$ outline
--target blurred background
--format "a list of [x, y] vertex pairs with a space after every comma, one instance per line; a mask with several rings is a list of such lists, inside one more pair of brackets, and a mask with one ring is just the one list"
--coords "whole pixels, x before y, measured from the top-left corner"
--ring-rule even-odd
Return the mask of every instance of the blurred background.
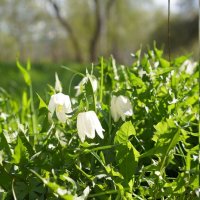
[[[79, 68], [97, 61], [98, 57], [102, 56], [109, 58], [112, 54], [118, 63], [131, 64], [132, 59], [130, 55], [141, 47], [145, 50], [148, 46], [152, 46], [154, 41], [156, 41], [157, 47], [163, 49], [167, 57], [168, 39], [168, 25], [167, 21], [168, 15], [168, 0], [27, 0], [0, 0], [0, 77], [1, 75], [0, 85], [13, 88], [18, 89], [17, 84], [18, 79], [16, 73], [16, 56], [18, 56], [21, 62], [25, 62], [29, 57], [32, 63], [32, 74], [39, 87], [43, 84], [48, 81], [53, 84], [55, 71], [60, 71], [61, 75], [61, 79], [66, 80], [66, 76], [71, 76], [70, 73], [64, 75], [61, 71], [60, 66], [65, 65], [69, 67]], [[198, 34], [199, 6], [198, 0], [171, 0], [170, 28], [171, 40], [171, 56], [174, 57], [184, 54], [190, 54], [194, 60], [198, 60], [199, 50]]]

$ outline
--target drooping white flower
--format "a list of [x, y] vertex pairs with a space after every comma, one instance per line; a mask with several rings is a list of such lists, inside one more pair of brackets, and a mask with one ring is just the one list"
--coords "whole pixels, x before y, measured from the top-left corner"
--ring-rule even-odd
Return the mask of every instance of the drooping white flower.
[[62, 123], [66, 122], [66, 121], [69, 116], [68, 114], [72, 112], [71, 103], [70, 99], [68, 95], [64, 95], [63, 93], [58, 93], [53, 95], [52, 95], [49, 103], [48, 108], [50, 112], [50, 118], [52, 118], [55, 110], [56, 114], [56, 115], [59, 121], [63, 122]]
[[58, 92], [62, 92], [62, 86], [57, 74], [56, 72], [55, 75], [55, 91]]
[[180, 68], [180, 72], [185, 71], [185, 73], [190, 74], [188, 75], [192, 75], [194, 72], [197, 66], [197, 63], [195, 62], [190, 61], [192, 60], [186, 60], [181, 66]]
[[111, 114], [114, 121], [117, 122], [119, 120], [120, 116], [122, 120], [125, 121], [125, 118], [128, 116], [132, 116], [133, 114], [132, 106], [130, 100], [126, 97], [122, 95], [118, 96], [112, 96], [111, 103]]
[[86, 135], [89, 138], [93, 139], [95, 136], [95, 130], [99, 136], [103, 139], [104, 137], [103, 133], [104, 129], [103, 129], [99, 120], [95, 112], [93, 111], [88, 111], [86, 112], [82, 112], [78, 114], [77, 119], [77, 128], [79, 137], [82, 142], [84, 142]]
[[75, 87], [76, 91], [77, 89], [76, 96], [79, 96], [83, 91], [86, 83], [89, 81], [91, 82], [92, 87], [94, 94], [97, 90], [98, 86], [98, 82], [95, 76], [88, 74], [80, 81], [80, 83], [76, 86]]

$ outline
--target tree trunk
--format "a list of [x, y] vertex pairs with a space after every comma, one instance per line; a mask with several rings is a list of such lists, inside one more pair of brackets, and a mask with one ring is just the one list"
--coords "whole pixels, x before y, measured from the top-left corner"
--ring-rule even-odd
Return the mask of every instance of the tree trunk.
[[102, 32], [105, 31], [106, 27], [106, 19], [108, 20], [110, 16], [110, 11], [112, 7], [116, 1], [116, 0], [108, 0], [106, 5], [102, 0], [94, 0], [95, 6], [95, 20], [96, 18], [95, 24], [95, 28], [94, 33], [90, 42], [90, 61], [94, 61], [97, 59], [98, 47], [99, 42], [101, 38]]
[[83, 61], [82, 55], [78, 41], [78, 40], [75, 35], [72, 28], [66, 19], [65, 19], [61, 16], [59, 7], [58, 6], [53, 0], [49, 0], [49, 1], [52, 5], [55, 11], [57, 19], [58, 19], [60, 23], [65, 29], [68, 33], [73, 46], [75, 51], [75, 57], [76, 61], [81, 62]]
[[100, 1], [102, 0], [94, 0], [95, 4], [95, 15], [96, 13], [95, 17], [96, 21], [95, 22], [95, 30], [92, 38], [90, 44], [90, 61], [95, 61], [97, 58], [97, 50], [98, 44], [101, 34], [104, 19], [102, 17], [102, 3]]

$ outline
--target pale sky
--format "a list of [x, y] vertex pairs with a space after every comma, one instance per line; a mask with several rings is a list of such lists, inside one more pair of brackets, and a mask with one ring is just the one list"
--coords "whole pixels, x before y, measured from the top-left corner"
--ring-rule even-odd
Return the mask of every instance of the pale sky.
[[[154, 0], [154, 3], [155, 1], [157, 5], [165, 9], [165, 11], [168, 7], [168, 0]], [[171, 12], [177, 12], [178, 11], [178, 7], [177, 4], [178, 0], [170, 0], [170, 8]]]

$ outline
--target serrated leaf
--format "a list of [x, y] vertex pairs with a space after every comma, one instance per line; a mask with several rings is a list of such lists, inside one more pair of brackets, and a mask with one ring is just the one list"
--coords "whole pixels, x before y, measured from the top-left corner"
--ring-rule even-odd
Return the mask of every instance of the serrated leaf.
[[166, 158], [171, 149], [173, 149], [179, 140], [180, 138], [180, 130], [174, 127], [174, 125], [170, 119], [166, 121], [168, 122], [160, 122], [155, 126], [154, 127], [156, 130], [152, 139], [154, 142], [155, 140], [155, 146], [150, 149], [142, 154], [140, 157], [141, 158], [147, 157], [150, 156], [157, 154], [161, 154], [163, 159], [162, 158], [162, 163], [165, 157]]
[[108, 165], [104, 167], [106, 168], [105, 169], [108, 174], [113, 177], [120, 177], [118, 178], [123, 179], [123, 177], [119, 172], [114, 169], [115, 168], [109, 165]]
[[125, 180], [125, 181], [127, 185], [132, 178], [135, 173], [135, 172], [137, 168], [138, 163], [138, 159], [140, 155], [138, 151], [135, 149], [131, 143], [132, 142], [128, 142], [127, 145], [121, 145], [117, 146], [116, 151], [116, 158], [117, 166], [119, 167], [119, 171], [123, 176]]
[[136, 132], [134, 127], [131, 121], [128, 121], [126, 122], [120, 127], [119, 132], [118, 130], [114, 139], [114, 143], [117, 144], [126, 144], [128, 141], [129, 136], [134, 135], [136, 135]]
[[27, 149], [22, 142], [20, 138], [21, 137], [18, 137], [17, 144], [14, 150], [14, 154], [12, 155], [13, 159], [13, 163], [18, 164], [24, 162], [26, 162], [28, 157], [27, 150]]
[[34, 155], [35, 154], [35, 150], [34, 152], [33, 148], [31, 144], [25, 135], [25, 133], [21, 131], [19, 132], [19, 136], [23, 144], [26, 148], [30, 156]]

